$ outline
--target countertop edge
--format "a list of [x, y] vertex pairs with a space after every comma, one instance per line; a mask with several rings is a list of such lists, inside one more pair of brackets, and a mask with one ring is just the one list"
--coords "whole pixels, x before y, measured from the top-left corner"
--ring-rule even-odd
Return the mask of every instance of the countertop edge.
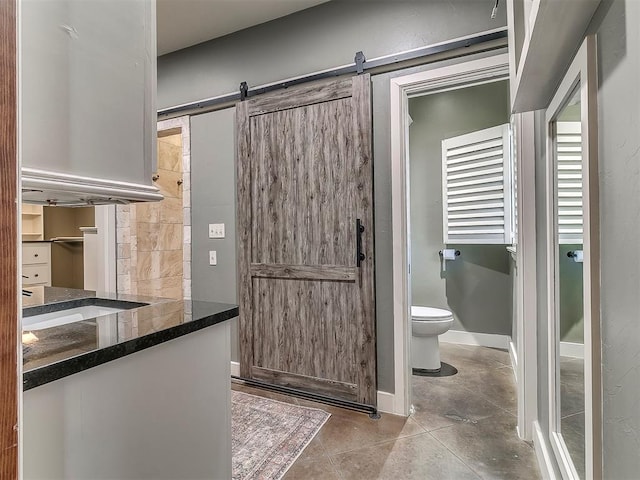
[[238, 316], [240, 307], [234, 306], [226, 310], [212, 314], [200, 319], [184, 323], [156, 332], [121, 343], [84, 353], [74, 357], [28, 371], [23, 373], [23, 392], [51, 382], [117, 359], [131, 354], [220, 323]]

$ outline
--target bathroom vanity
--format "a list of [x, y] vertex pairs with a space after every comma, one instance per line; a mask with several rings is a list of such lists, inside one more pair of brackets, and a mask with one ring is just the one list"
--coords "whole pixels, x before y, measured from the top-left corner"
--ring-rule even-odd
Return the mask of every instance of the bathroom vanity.
[[23, 399], [24, 479], [97, 478], [142, 479], [162, 479], [231, 478], [230, 401], [230, 356], [229, 319], [237, 316], [238, 310], [234, 305], [206, 302], [174, 300], [37, 286], [43, 291], [25, 299], [23, 325], [24, 372], [23, 377]]

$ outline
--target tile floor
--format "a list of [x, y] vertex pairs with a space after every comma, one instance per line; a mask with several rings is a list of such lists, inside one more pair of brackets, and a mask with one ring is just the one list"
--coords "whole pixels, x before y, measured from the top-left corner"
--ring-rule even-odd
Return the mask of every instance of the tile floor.
[[516, 393], [508, 353], [500, 350], [441, 343], [441, 360], [455, 366], [460, 373], [449, 377], [413, 377], [413, 389], [415, 412], [409, 419], [384, 413], [379, 420], [370, 420], [367, 415], [236, 384], [232, 388], [282, 401], [320, 408], [331, 413], [331, 417], [286, 474], [284, 480], [348, 480], [368, 480], [379, 479], [410, 480], [519, 479], [534, 480], [540, 478], [533, 447], [518, 438], [516, 432]]
[[579, 477], [585, 479], [585, 409], [584, 360], [570, 357], [560, 357], [560, 401], [561, 421], [560, 430]]

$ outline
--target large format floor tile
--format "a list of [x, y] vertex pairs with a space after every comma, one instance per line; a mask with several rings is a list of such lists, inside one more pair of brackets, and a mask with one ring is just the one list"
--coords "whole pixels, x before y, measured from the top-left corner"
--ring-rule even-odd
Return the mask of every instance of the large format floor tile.
[[516, 434], [516, 417], [506, 412], [500, 412], [493, 416], [474, 423], [463, 423], [431, 432], [433, 436], [453, 452], [484, 479], [533, 480], [540, 478], [534, 450], [532, 446], [519, 439]]
[[459, 370], [458, 374], [448, 377], [412, 377], [414, 414], [408, 418], [383, 413], [380, 419], [372, 420], [368, 415], [234, 383], [234, 389], [282, 401], [323, 409], [332, 415], [309, 445], [286, 474], [285, 480], [373, 480], [377, 479], [410, 480], [521, 479], [534, 480], [540, 478], [533, 447], [517, 438], [515, 426], [516, 391], [508, 353], [501, 350], [441, 343], [442, 361], [451, 364]]
[[413, 376], [413, 403], [415, 411], [411, 417], [421, 426], [429, 431], [463, 422], [473, 422], [496, 414], [496, 406], [484, 398], [477, 395], [472, 395], [465, 388], [452, 388], [449, 377], [437, 378], [419, 377]]
[[418, 435], [355, 450], [334, 456], [334, 461], [344, 479], [362, 480], [367, 479], [412, 480], [471, 479], [476, 480], [480, 478], [458, 458], [428, 433]]

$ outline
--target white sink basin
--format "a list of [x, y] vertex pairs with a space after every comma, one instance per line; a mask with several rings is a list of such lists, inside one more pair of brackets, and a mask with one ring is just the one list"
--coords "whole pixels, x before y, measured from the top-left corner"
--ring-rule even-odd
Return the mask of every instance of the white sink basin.
[[53, 312], [24, 317], [22, 320], [22, 327], [23, 331], [28, 330], [40, 330], [84, 320], [91, 319], [102, 316], [120, 312], [126, 309], [99, 306], [89, 305]]

